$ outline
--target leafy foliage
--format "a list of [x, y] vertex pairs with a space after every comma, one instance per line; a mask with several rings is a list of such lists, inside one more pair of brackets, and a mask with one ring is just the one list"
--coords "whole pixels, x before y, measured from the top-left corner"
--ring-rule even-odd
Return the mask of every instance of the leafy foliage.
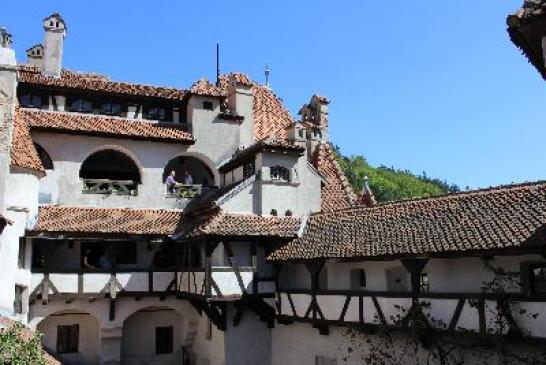
[[5, 365], [45, 365], [46, 363], [41, 345], [41, 336], [35, 333], [31, 333], [25, 326], [18, 322], [14, 322], [14, 324], [8, 326], [0, 332], [0, 364]]
[[362, 190], [366, 175], [369, 179], [369, 184], [378, 202], [390, 201], [418, 197], [424, 197], [438, 195], [452, 192], [456, 192], [460, 190], [458, 186], [438, 179], [433, 179], [428, 177], [424, 171], [422, 175], [416, 175], [407, 170], [400, 170], [385, 166], [373, 167], [368, 163], [364, 157], [360, 155], [347, 157], [342, 155], [339, 147], [335, 146], [333, 148], [338, 162], [340, 166], [354, 190], [358, 192]]

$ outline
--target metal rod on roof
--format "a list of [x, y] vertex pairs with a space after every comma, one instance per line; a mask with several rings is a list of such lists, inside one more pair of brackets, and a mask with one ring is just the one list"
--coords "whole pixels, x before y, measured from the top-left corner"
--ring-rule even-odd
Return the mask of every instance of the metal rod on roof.
[[220, 85], [220, 72], [219, 47], [219, 43], [217, 43], [216, 46], [216, 86], [219, 87]]

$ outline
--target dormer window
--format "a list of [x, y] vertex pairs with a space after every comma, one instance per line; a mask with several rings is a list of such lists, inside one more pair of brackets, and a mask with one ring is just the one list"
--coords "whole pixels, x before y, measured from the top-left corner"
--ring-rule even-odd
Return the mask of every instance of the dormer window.
[[119, 103], [107, 102], [103, 104], [102, 103], [101, 112], [103, 114], [108, 115], [117, 116], [121, 115], [122, 109], [121, 105]]
[[289, 169], [286, 168], [281, 166], [274, 166], [270, 168], [270, 179], [274, 181], [285, 182], [289, 182], [290, 178], [290, 173]]
[[92, 102], [84, 99], [74, 99], [70, 104], [70, 111], [74, 112], [87, 113], [91, 113], [93, 110]]
[[24, 107], [33, 108], [41, 108], [42, 106], [42, 97], [38, 95], [29, 94], [25, 94], [20, 96], [19, 100], [20, 104]]
[[169, 120], [167, 111], [165, 108], [157, 107], [153, 107], [148, 109], [147, 109], [145, 113], [145, 118], [150, 120], [154, 120], [165, 121]]

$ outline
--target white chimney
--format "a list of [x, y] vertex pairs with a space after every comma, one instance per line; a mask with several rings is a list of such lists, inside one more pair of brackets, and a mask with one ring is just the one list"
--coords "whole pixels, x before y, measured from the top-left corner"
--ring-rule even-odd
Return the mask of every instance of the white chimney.
[[44, 19], [45, 41], [44, 46], [43, 69], [43, 73], [48, 76], [60, 77], [62, 68], [62, 62], [64, 39], [65, 38], [67, 29], [66, 24], [59, 14], [55, 13]]
[[29, 65], [42, 67], [43, 63], [44, 48], [42, 44], [38, 44], [26, 50], [27, 60], [27, 64]]

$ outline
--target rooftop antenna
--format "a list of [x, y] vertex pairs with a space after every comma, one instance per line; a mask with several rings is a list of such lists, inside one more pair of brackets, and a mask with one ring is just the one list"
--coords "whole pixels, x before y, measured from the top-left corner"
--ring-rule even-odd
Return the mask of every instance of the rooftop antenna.
[[268, 64], [266, 64], [265, 73], [265, 83], [266, 87], [270, 87], [269, 83], [269, 79], [270, 71]]
[[216, 86], [219, 87], [220, 85], [220, 66], [219, 61], [220, 63], [219, 56], [219, 43], [217, 43], [216, 46]]

